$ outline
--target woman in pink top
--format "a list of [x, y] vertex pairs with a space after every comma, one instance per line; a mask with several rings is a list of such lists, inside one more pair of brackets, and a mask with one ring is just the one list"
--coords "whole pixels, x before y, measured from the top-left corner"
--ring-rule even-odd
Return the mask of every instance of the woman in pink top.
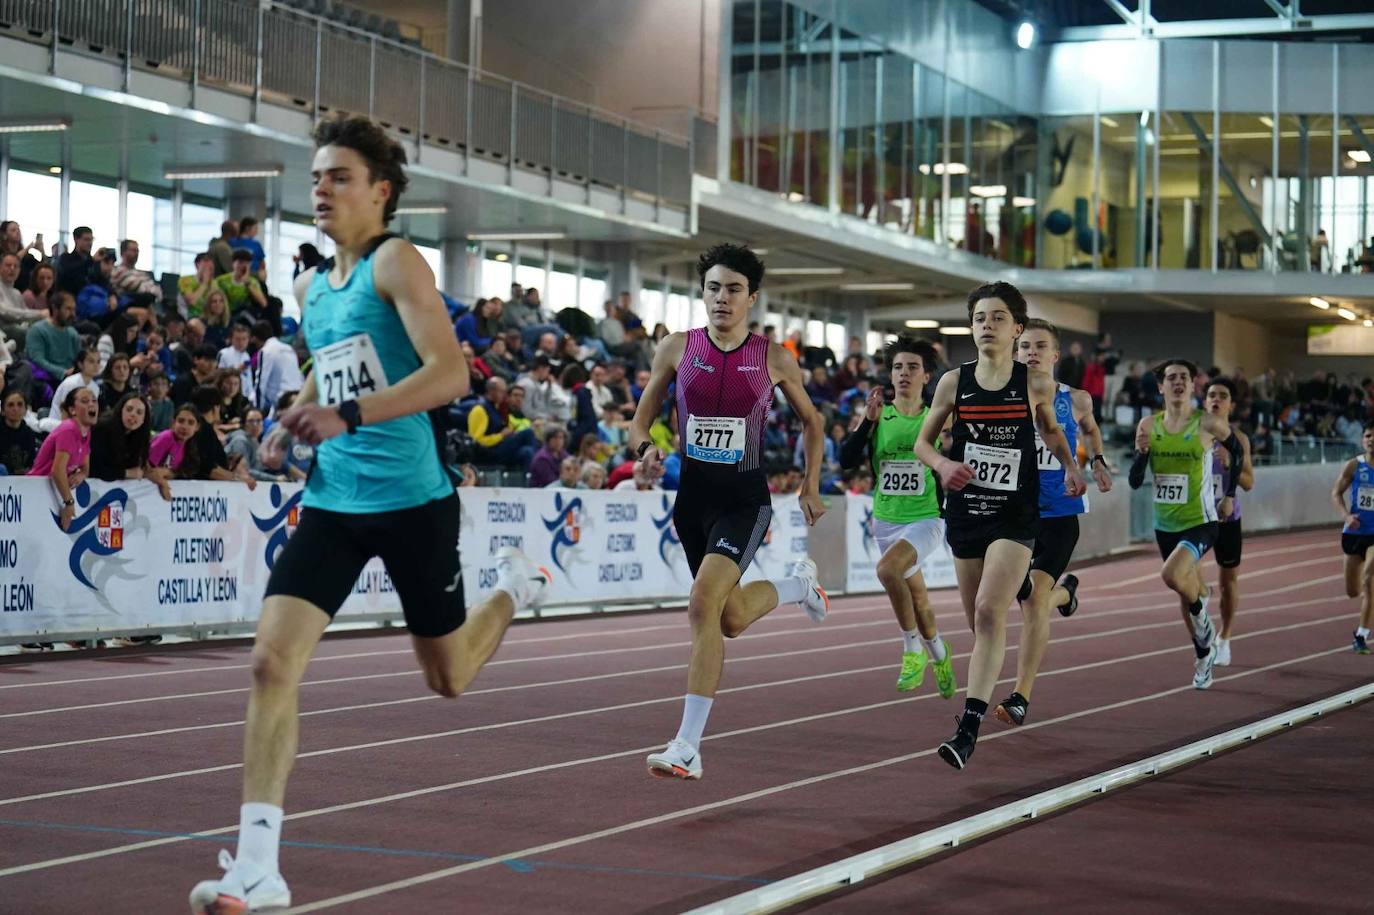
[[[150, 474], [162, 479], [173, 477], [183, 478], [179, 472], [184, 465], [193, 470], [198, 462], [195, 455], [195, 446], [192, 440], [200, 425], [200, 419], [191, 405], [182, 405], [175, 413], [171, 427], [155, 436], [150, 444], [149, 463], [153, 469]], [[191, 461], [187, 461], [188, 448], [191, 452]]]
[[75, 499], [72, 491], [89, 475], [91, 430], [98, 417], [97, 397], [87, 387], [77, 387], [68, 391], [62, 403], [63, 413], [66, 417], [42, 444], [34, 464], [27, 475], [49, 476], [61, 499], [59, 522], [64, 531], [68, 528], [75, 514]]

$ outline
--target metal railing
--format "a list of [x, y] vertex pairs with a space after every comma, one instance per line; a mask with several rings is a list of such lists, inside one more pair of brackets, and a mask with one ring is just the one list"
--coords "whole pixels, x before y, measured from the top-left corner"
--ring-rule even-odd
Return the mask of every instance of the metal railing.
[[197, 87], [205, 85], [311, 112], [316, 118], [335, 110], [367, 115], [409, 138], [592, 186], [599, 185], [662, 203], [688, 205], [694, 156], [692, 141], [591, 106], [435, 56], [427, 51], [282, 5], [241, 0], [0, 0], [0, 34], [49, 45], [51, 70], [56, 71], [58, 50], [122, 61], [126, 91], [131, 69], [181, 77], [191, 83], [193, 106]]

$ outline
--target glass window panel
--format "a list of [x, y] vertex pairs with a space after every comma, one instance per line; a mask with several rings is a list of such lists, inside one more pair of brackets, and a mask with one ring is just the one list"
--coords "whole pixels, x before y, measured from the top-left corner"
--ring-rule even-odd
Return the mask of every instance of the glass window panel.
[[[515, 279], [525, 290], [532, 287], [540, 291], [541, 301], [546, 290], [542, 288], [545, 284], [545, 271], [542, 265], [535, 265], [523, 262], [515, 269]], [[505, 291], [502, 295], [503, 299], [509, 297], [509, 282]]]
[[61, 200], [60, 179], [54, 176], [12, 169], [9, 173], [7, 188], [9, 213], [21, 215], [20, 226], [26, 243], [40, 233], [44, 236], [44, 245], [50, 252], [52, 243], [60, 240], [60, 208]]
[[[119, 194], [117, 188], [74, 180], [70, 184], [69, 224], [74, 228], [83, 225], [90, 227], [93, 233], [93, 251], [103, 247], [118, 249], [120, 239], [118, 235], [118, 218]], [[140, 242], [141, 267], [145, 267], [149, 256], [143, 253], [142, 246], [151, 243], [151, 231], [145, 231], [141, 236], [135, 233], [135, 223], [131, 220], [128, 225], [129, 237]], [[58, 183], [60, 195], [60, 179], [53, 178], [54, 183]], [[134, 215], [132, 201], [130, 205], [130, 216]]]
[[[435, 277], [436, 288], [442, 290], [444, 286], [443, 279], [443, 263], [440, 248], [416, 244], [415, 247], [429, 266]], [[285, 275], [289, 276], [289, 272]]]
[[845, 355], [847, 346], [846, 331], [846, 325], [832, 322], [825, 325], [825, 345], [835, 354], [837, 358], [841, 358]]
[[[577, 304], [578, 282], [575, 274], [555, 270], [549, 274], [549, 288], [541, 291], [541, 300], [545, 309], [552, 314], [566, 307], [572, 307]], [[602, 302], [597, 301], [585, 301], [580, 304], [581, 310], [599, 319], [603, 314]]]
[[213, 207], [195, 203], [183, 202], [181, 218], [182, 222], [180, 250], [176, 252], [177, 272], [183, 274], [191, 274], [195, 272], [194, 259], [196, 254], [208, 250], [210, 241], [219, 236], [221, 225], [225, 218], [223, 207]]
[[675, 300], [679, 303], [677, 307], [679, 312], [688, 311], [690, 315], [688, 322], [682, 329], [689, 327], [702, 326], [707, 322], [706, 305], [700, 296], [690, 297], [683, 295], [670, 296], [670, 300]]
[[509, 297], [513, 271], [510, 262], [487, 258], [482, 262], [480, 298], [500, 297], [503, 301]]
[[754, 112], [758, 133], [754, 185], [772, 191], [784, 191], [786, 186], [784, 171], [785, 152], [783, 147], [786, 137], [788, 95], [785, 69], [787, 53], [783, 44], [784, 4], [779, 0], [758, 0], [758, 54], [754, 85], [756, 98]]
[[820, 347], [825, 345], [825, 327], [824, 322], [817, 320], [807, 320], [805, 326], [804, 339], [806, 346]]
[[1091, 268], [1093, 219], [1090, 214], [1094, 180], [1092, 154], [1092, 116], [1046, 119], [1044, 139], [1054, 151], [1050, 162], [1051, 174], [1045, 198], [1041, 203], [1045, 229], [1043, 266], [1052, 269]]
[[757, 118], [755, 57], [757, 52], [755, 7], [753, 2], [736, 2], [732, 12], [731, 101], [731, 152], [730, 175], [733, 180], [751, 184], [756, 183], [756, 145], [754, 140]]
[[915, 167], [913, 195], [915, 210], [913, 221], [915, 234], [932, 241], [937, 237], [942, 183], [941, 170], [935, 166], [942, 161], [945, 101], [945, 80], [941, 74], [919, 65], [916, 69], [918, 114], [915, 126], [913, 155]]
[[1221, 182], [1218, 189], [1218, 266], [1222, 269], [1269, 269], [1269, 261], [1264, 239], [1268, 232], [1263, 216], [1266, 185], [1264, 179], [1272, 171], [1272, 130], [1260, 118], [1272, 124], [1270, 115], [1229, 113], [1222, 115], [1220, 151]]
[[299, 245], [306, 243], [315, 244], [316, 231], [314, 225], [283, 218], [280, 224], [280, 242], [269, 254], [269, 284], [273, 289], [273, 293], [283, 300], [283, 313], [299, 319], [300, 313], [300, 303], [295, 300], [293, 275], [296, 271], [296, 259], [299, 253]]
[[[177, 259], [173, 244], [173, 202], [167, 199], [152, 197], [153, 221], [152, 248], [153, 252], [153, 269], [159, 275], [164, 272], [177, 273]], [[134, 207], [135, 194], [130, 192], [129, 198], [130, 210]]]
[[[586, 311], [599, 319], [605, 316], [605, 310], [604, 305], [607, 297], [605, 280], [583, 276], [578, 282], [579, 294], [582, 310]], [[641, 315], [641, 319], [652, 326], [652, 321], [661, 321], [661, 307], [659, 312], [654, 315], [652, 319], [646, 315]]]
[[639, 302], [644, 315], [651, 315], [662, 316], [658, 318], [673, 331], [685, 329], [669, 311], [665, 296], [661, 290], [649, 287], [645, 287], [640, 290]]
[[[948, 143], [943, 147], [941, 161], [935, 169], [948, 187], [949, 208], [945, 215], [945, 240], [951, 247], [964, 247], [966, 232], [968, 172], [970, 168], [970, 138], [969, 107], [970, 91], [962, 85], [951, 82], [948, 93], [949, 115], [949, 130]], [[949, 174], [943, 174], [947, 167]]]

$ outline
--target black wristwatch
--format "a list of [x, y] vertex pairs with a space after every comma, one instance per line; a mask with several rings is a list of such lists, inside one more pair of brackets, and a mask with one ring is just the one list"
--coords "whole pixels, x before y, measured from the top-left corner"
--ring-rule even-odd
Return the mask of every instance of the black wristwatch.
[[1098, 461], [1102, 461], [1105, 470], [1107, 467], [1107, 463], [1103, 454], [1099, 453], [1092, 456], [1089, 466], [1091, 469]]
[[642, 460], [649, 448], [653, 446], [652, 440], [647, 440], [647, 439], [641, 443], [637, 451], [637, 459]]
[[350, 400], [342, 403], [336, 409], [339, 415], [345, 422], [347, 426], [347, 434], [354, 435], [361, 424], [360, 409], [357, 400]]
[[70, 499], [63, 500], [61, 503], [63, 507], [75, 507], [75, 499]]

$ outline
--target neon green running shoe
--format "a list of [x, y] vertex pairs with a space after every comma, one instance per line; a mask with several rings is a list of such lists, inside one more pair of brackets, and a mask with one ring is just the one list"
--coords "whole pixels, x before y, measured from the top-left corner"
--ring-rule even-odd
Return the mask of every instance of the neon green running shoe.
[[917, 688], [923, 681], [928, 658], [924, 652], [904, 652], [902, 656], [901, 672], [897, 681], [897, 691], [911, 691]]
[[944, 660], [933, 662], [938, 692], [942, 698], [949, 699], [953, 697], [958, 689], [952, 665], [952, 654], [947, 643], [944, 643], [945, 651]]

